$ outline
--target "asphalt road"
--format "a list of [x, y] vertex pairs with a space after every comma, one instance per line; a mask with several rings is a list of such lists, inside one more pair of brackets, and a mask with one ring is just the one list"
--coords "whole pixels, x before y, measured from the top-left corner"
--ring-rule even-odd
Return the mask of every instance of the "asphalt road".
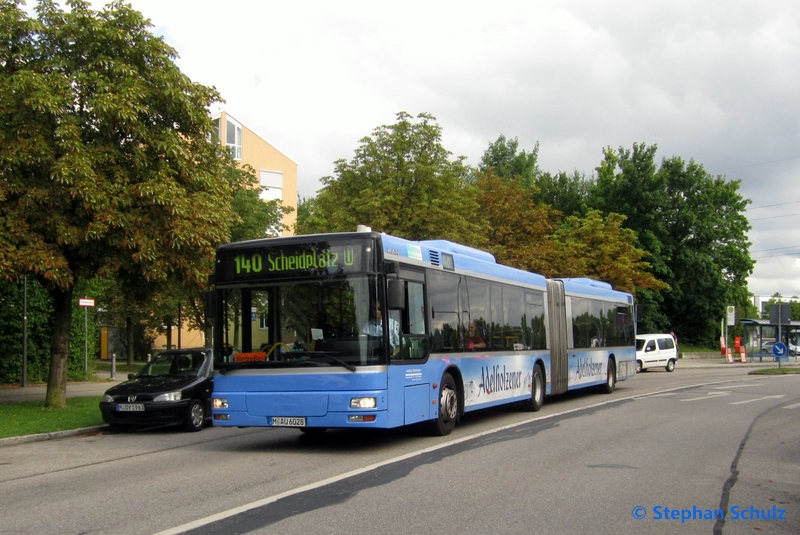
[[[290, 429], [208, 429], [193, 435], [166, 428], [125, 434], [102, 434], [0, 448], [0, 533], [373, 533], [624, 533], [800, 533], [800, 376], [750, 377], [742, 367], [646, 372], [620, 384], [613, 395], [578, 393], [547, 399], [542, 411], [534, 414], [507, 408], [468, 415], [450, 437], [427, 438], [410, 429], [365, 433], [330, 431], [319, 441]], [[655, 517], [688, 512], [725, 512], [725, 519], [666, 520]], [[773, 506], [786, 520], [743, 520], [732, 515], [773, 512]]]

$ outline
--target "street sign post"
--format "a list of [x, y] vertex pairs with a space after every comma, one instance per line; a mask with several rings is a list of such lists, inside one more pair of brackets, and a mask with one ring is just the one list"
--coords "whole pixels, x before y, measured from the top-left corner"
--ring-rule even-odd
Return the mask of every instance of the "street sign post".
[[88, 378], [88, 308], [95, 306], [95, 300], [92, 298], [79, 298], [79, 306], [84, 307], [85, 313], [85, 320], [84, 324], [85, 330], [85, 340], [84, 338], [85, 346], [85, 378], [89, 379]]
[[781, 342], [773, 344], [773, 353], [779, 363], [780, 368], [780, 363], [788, 354], [788, 349], [786, 345]]

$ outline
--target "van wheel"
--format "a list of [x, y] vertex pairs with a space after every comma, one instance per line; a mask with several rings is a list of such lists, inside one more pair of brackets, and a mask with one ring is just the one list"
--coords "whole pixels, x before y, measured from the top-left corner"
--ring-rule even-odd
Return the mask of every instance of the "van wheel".
[[643, 369], [642, 361], [638, 360], [637, 359], [636, 369], [636, 373], [640, 373], [644, 370]]
[[601, 389], [603, 393], [607, 394], [611, 394], [614, 390], [616, 383], [616, 370], [614, 361], [610, 358], [608, 362], [607, 373], [607, 378], [606, 382]]
[[669, 360], [667, 365], [666, 368], [665, 368], [667, 372], [671, 372], [674, 371], [675, 367], [675, 361], [673, 360]]

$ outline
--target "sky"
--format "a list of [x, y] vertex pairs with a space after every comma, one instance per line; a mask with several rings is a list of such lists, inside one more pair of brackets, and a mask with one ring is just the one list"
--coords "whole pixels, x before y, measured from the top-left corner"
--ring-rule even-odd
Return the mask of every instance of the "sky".
[[194, 81], [217, 88], [225, 100], [223, 109], [298, 163], [300, 196], [314, 197], [321, 177], [333, 174], [333, 161], [352, 158], [359, 141], [379, 126], [394, 123], [397, 112], [432, 113], [443, 130], [443, 147], [477, 166], [483, 153], [501, 134], [519, 140], [519, 150], [531, 150], [539, 143], [539, 165], [544, 171], [595, 173], [605, 147], [630, 149], [635, 142], [658, 146], [658, 161], [675, 156], [702, 164], [708, 172], [741, 182], [739, 193], [749, 200], [751, 255], [757, 262], [748, 287], [755, 296], [800, 296], [800, 2], [793, 0], [547, 1], [425, 2], [225, 0], [131, 0], [131, 5], [152, 21], [153, 31], [179, 52], [178, 67]]

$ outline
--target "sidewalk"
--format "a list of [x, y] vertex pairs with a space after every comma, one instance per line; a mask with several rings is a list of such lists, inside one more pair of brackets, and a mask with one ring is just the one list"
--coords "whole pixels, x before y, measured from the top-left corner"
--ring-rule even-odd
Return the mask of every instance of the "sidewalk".
[[[97, 381], [77, 382], [68, 382], [67, 387], [67, 397], [100, 396], [108, 389], [120, 382], [127, 380], [128, 372], [116, 372], [115, 379], [110, 379], [110, 372], [100, 370], [95, 375], [101, 380]], [[47, 388], [46, 384], [38, 384], [23, 388], [19, 385], [3, 385], [0, 389], [0, 403], [23, 401], [45, 400], [46, 392]]]

